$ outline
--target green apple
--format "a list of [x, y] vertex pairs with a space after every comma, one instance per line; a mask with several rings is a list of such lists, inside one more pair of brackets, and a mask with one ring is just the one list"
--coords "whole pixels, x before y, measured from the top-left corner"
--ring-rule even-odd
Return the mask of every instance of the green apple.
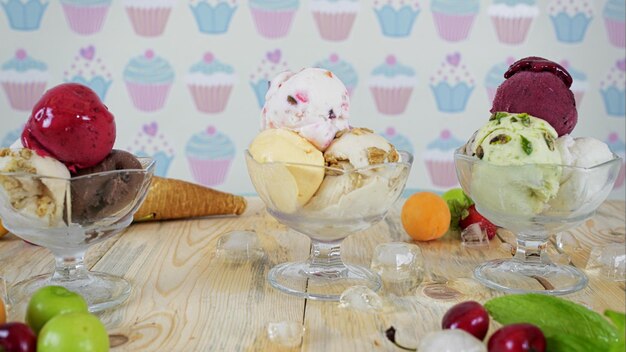
[[37, 344], [37, 352], [102, 352], [109, 351], [109, 338], [106, 329], [99, 319], [95, 315], [85, 312], [74, 312], [55, 316], [46, 323], [38, 335]]
[[442, 195], [442, 197], [447, 203], [450, 210], [451, 216], [451, 227], [456, 229], [460, 226], [458, 225], [459, 221], [463, 216], [463, 212], [467, 210], [474, 202], [465, 194], [461, 188], [455, 188], [449, 190]]
[[61, 314], [75, 312], [88, 312], [88, 305], [82, 296], [63, 287], [59, 286], [44, 286], [36, 291], [31, 298], [28, 305], [25, 319], [27, 324], [31, 327], [36, 334], [41, 330], [45, 323], [55, 316]]

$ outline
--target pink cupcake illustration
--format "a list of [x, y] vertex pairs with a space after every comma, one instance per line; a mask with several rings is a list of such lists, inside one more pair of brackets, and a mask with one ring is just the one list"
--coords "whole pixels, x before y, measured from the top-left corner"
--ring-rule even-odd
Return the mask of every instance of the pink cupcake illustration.
[[464, 111], [468, 100], [475, 86], [475, 81], [468, 70], [466, 65], [461, 62], [461, 54], [457, 52], [446, 56], [446, 60], [442, 63], [440, 67], [430, 79], [430, 87], [435, 97], [438, 109], [442, 112], [452, 113], [456, 113]]
[[112, 82], [112, 75], [100, 58], [96, 56], [96, 48], [91, 45], [80, 49], [69, 68], [64, 73], [64, 81], [79, 83], [87, 86], [97, 93], [100, 99], [104, 101], [107, 92]]
[[408, 137], [398, 132], [396, 128], [390, 126], [385, 129], [384, 133], [379, 133], [386, 139], [393, 145], [394, 145], [396, 149], [402, 151], [406, 151], [414, 155], [414, 149], [413, 145]]
[[347, 39], [349, 35], [359, 9], [359, 0], [311, 0], [310, 5], [310, 9], [321, 37], [326, 40], [333, 41], [341, 41]]
[[252, 15], [257, 31], [261, 36], [272, 39], [284, 37], [288, 34], [295, 14], [299, 6], [299, 0], [250, 0], [249, 4]]
[[349, 95], [351, 96], [358, 82], [358, 77], [357, 73], [352, 64], [348, 63], [347, 61], [343, 60], [336, 54], [331, 54], [328, 58], [317, 63], [313, 66], [325, 69], [334, 73], [345, 85]]
[[431, 0], [431, 9], [438, 34], [443, 40], [453, 42], [463, 41], [468, 37], [475, 18], [479, 11], [480, 3], [478, 0]]
[[501, 43], [516, 45], [522, 43], [526, 38], [534, 18], [538, 16], [539, 11], [535, 0], [494, 0], [493, 4], [488, 8], [488, 13], [495, 28], [498, 39]]
[[206, 186], [215, 186], [223, 183], [227, 175], [235, 155], [235, 146], [233, 142], [229, 137], [222, 133], [217, 131], [214, 126], [210, 126], [205, 130], [200, 132], [192, 136], [186, 145], [185, 151], [192, 175], [194, 180], [199, 183]]
[[448, 129], [441, 130], [440, 137], [428, 144], [422, 155], [428, 171], [432, 184], [438, 187], [445, 188], [450, 188], [457, 185], [458, 181], [454, 164], [454, 150], [464, 144], [464, 142], [454, 137]]
[[142, 111], [149, 112], [160, 110], [164, 105], [174, 78], [174, 70], [168, 62], [155, 54], [152, 50], [147, 50], [144, 55], [138, 56], [130, 60], [124, 70], [123, 77], [133, 103], [136, 108]]
[[112, 1], [110, 0], [61, 0], [62, 7], [68, 24], [71, 30], [78, 34], [84, 35], [88, 35], [96, 33], [102, 29], [107, 13]]
[[231, 91], [236, 80], [236, 76], [233, 67], [223, 63], [215, 58], [212, 53], [208, 52], [204, 54], [202, 60], [193, 65], [190, 69], [186, 79], [187, 86], [192, 96], [197, 109], [201, 112], [208, 113], [218, 113], [224, 110], [228, 101]]
[[624, 184], [626, 173], [626, 146], [624, 142], [619, 137], [618, 132], [611, 132], [605, 142], [606, 142], [612, 152], [618, 155], [622, 160], [622, 164], [621, 168], [614, 185], [614, 189], [621, 188]]
[[148, 37], [154, 37], [162, 35], [169, 18], [170, 13], [176, 2], [176, 0], [125, 0], [125, 8], [134, 30], [137, 35]]
[[174, 150], [172, 146], [167, 140], [161, 130], [159, 130], [158, 122], [154, 121], [143, 125], [141, 130], [137, 134], [131, 145], [127, 147], [127, 150], [137, 156], [142, 157], [152, 157], [156, 162], [155, 171], [155, 175], [163, 177], [167, 175], [170, 165], [174, 157]]
[[620, 48], [626, 47], [626, 2], [623, 0], [608, 0], [605, 5], [603, 11], [603, 17], [610, 44], [614, 46]]
[[29, 56], [26, 51], [22, 49], [18, 49], [13, 58], [2, 64], [0, 68], [0, 82], [12, 108], [16, 110], [26, 111], [30, 111], [34, 105], [44, 92], [49, 78], [48, 70], [46, 64]]
[[369, 84], [370, 90], [374, 98], [378, 111], [383, 114], [392, 115], [398, 115], [404, 113], [409, 101], [413, 90], [417, 82], [417, 76], [413, 69], [398, 62], [395, 56], [390, 55], [386, 57], [385, 62], [373, 70], [370, 77]]
[[249, 82], [257, 100], [259, 107], [262, 108], [265, 102], [265, 97], [271, 80], [279, 73], [289, 69], [286, 62], [282, 59], [282, 53], [280, 49], [275, 49], [275, 50], [267, 52], [254, 73], [251, 74]]

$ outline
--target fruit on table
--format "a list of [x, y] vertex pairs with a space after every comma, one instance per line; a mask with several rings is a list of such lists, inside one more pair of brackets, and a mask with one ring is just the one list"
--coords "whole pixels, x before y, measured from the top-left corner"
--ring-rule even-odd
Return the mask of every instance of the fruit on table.
[[462, 216], [466, 210], [474, 203], [464, 192], [461, 188], [454, 188], [449, 190], [442, 194], [442, 198], [446, 201], [450, 210], [451, 218], [450, 227], [458, 229], [459, 227], [459, 222]]
[[437, 239], [443, 236], [449, 230], [451, 215], [446, 201], [435, 193], [427, 192], [419, 192], [410, 196], [403, 205], [401, 213], [401, 221], [405, 230], [414, 240], [423, 241], [427, 241]]
[[27, 309], [26, 316], [26, 322], [37, 334], [46, 323], [56, 315], [75, 312], [88, 312], [88, 305], [82, 296], [63, 287], [59, 286], [46, 286], [37, 290], [30, 299]]
[[95, 315], [85, 312], [75, 312], [57, 315], [48, 321], [40, 332], [37, 341], [37, 352], [104, 352], [109, 350], [109, 338], [105, 327]]
[[443, 317], [442, 322], [442, 329], [460, 329], [469, 333], [482, 341], [486, 335], [489, 328], [489, 316], [485, 308], [480, 303], [473, 301], [466, 301], [455, 305], [448, 310]]
[[17, 322], [11, 322], [0, 325], [0, 351], [7, 352], [35, 352], [36, 348], [37, 338], [31, 328], [25, 324]]
[[473, 203], [467, 210], [467, 214], [464, 214], [464, 217], [460, 218], [459, 225], [462, 230], [468, 227], [473, 224], [478, 223], [482, 230], [486, 231], [489, 240], [493, 239], [497, 233], [497, 226], [492, 223], [479, 213], [476, 209], [475, 205]]
[[2, 237], [8, 233], [8, 231], [3, 225], [1, 219], [0, 220], [0, 237]]
[[6, 306], [2, 298], [0, 298], [0, 324], [2, 324], [6, 323]]
[[537, 326], [526, 323], [519, 323], [505, 326], [497, 330], [490, 338], [488, 342], [488, 352], [544, 352], [546, 348], [546, 340], [542, 331]]

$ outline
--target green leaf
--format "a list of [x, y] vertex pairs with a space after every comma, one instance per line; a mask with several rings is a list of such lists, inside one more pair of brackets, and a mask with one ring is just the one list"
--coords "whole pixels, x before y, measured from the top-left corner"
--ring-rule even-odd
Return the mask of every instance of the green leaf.
[[587, 338], [576, 335], [566, 335], [558, 334], [556, 335], [546, 336], [546, 352], [579, 352], [602, 351], [605, 345], [599, 344]]
[[618, 331], [621, 338], [624, 339], [626, 334], [626, 314], [617, 312], [612, 310], [605, 310], [604, 315], [609, 318], [612, 323], [614, 324]]
[[504, 325], [516, 323], [530, 323], [539, 327], [547, 337], [560, 335], [577, 336], [601, 347], [596, 351], [608, 351], [618, 340], [618, 331], [603, 316], [583, 306], [561, 298], [539, 294], [522, 294], [520, 295], [510, 295], [494, 298], [485, 303], [485, 307], [493, 319]]
[[619, 342], [612, 345], [609, 351], [610, 352], [622, 352], [626, 351], [626, 342], [623, 340]]
[[521, 140], [521, 146], [524, 152], [528, 155], [532, 154], [533, 148], [532, 143], [526, 138], [524, 136], [520, 136]]

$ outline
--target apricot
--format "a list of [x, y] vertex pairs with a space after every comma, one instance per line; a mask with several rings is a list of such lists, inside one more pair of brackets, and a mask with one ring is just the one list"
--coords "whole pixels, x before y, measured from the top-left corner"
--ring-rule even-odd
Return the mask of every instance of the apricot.
[[437, 239], [443, 236], [448, 230], [450, 225], [451, 215], [447, 202], [443, 198], [436, 194], [431, 192], [419, 192], [410, 196], [403, 205], [401, 213], [401, 221], [405, 230], [414, 240], [421, 241], [428, 241]]

